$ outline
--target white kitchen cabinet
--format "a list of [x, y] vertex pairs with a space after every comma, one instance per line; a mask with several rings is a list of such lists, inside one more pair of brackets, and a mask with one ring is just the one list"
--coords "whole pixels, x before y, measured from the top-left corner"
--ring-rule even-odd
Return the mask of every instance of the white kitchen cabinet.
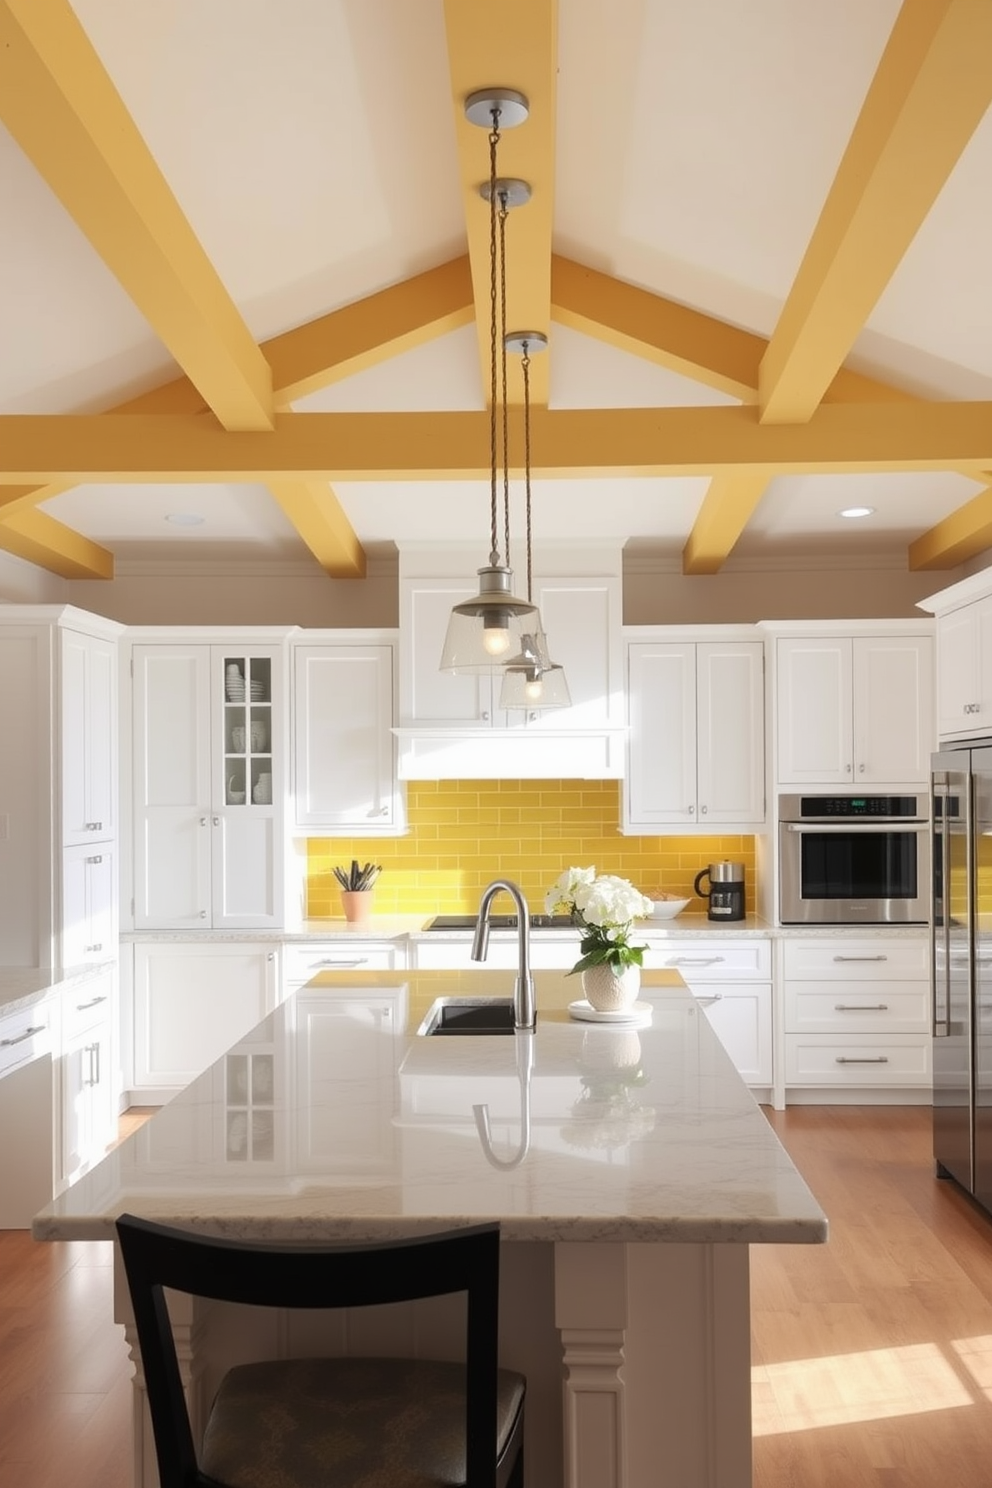
[[116, 844], [112, 842], [96, 842], [67, 847], [62, 852], [62, 900], [63, 954], [66, 967], [104, 961], [117, 956], [118, 927], [117, 918], [117, 883]]
[[324, 941], [284, 944], [282, 951], [282, 995], [285, 997], [301, 988], [320, 972], [349, 970], [369, 971], [405, 969], [405, 950], [397, 941], [368, 939], [348, 936]]
[[764, 709], [763, 645], [759, 642], [727, 639], [701, 642], [662, 638], [630, 640], [627, 649], [628, 762], [623, 791], [623, 831], [653, 834], [668, 828], [713, 832], [728, 828], [735, 831], [759, 827], [765, 820]]
[[117, 1105], [114, 1079], [116, 1006], [114, 969], [109, 969], [95, 978], [62, 992], [62, 1039], [60, 1087], [61, 1116], [60, 1183], [69, 1184], [101, 1159], [117, 1134]]
[[920, 785], [929, 779], [929, 759], [934, 743], [933, 643], [931, 636], [887, 633], [852, 635], [814, 633], [791, 637], [779, 636], [776, 641], [776, 776], [779, 784], [822, 786], [836, 784], [858, 789], [867, 785]]
[[[0, 740], [0, 957], [5, 965], [62, 969], [79, 959], [71, 916], [75, 913], [73, 884], [62, 877], [74, 874], [76, 847], [114, 861], [117, 824], [117, 724], [116, 647], [123, 627], [71, 607], [0, 605], [0, 695], [4, 700]], [[116, 879], [106, 887], [114, 899], [117, 893]]]
[[353, 836], [396, 835], [405, 829], [404, 795], [397, 777], [397, 746], [394, 734], [395, 648], [391, 641], [365, 644], [311, 641], [292, 647], [292, 798], [298, 831]]
[[279, 927], [283, 919], [285, 784], [283, 646], [254, 644], [244, 637], [203, 644], [182, 638], [133, 645], [132, 758], [134, 846], [133, 871], [134, 927], [188, 929]]
[[[411, 939], [411, 954], [414, 967], [423, 970], [517, 969], [519, 962], [519, 949], [516, 937], [491, 935], [486, 961], [482, 963], [473, 962], [470, 956], [472, 941], [471, 933], [460, 939], [433, 939], [428, 936]], [[543, 939], [538, 932], [530, 937], [530, 963], [533, 970], [549, 969], [568, 970], [580, 959], [579, 937]], [[582, 995], [577, 982], [576, 999]]]
[[117, 641], [103, 636], [63, 628], [61, 650], [61, 728], [63, 743], [61, 754], [62, 789], [61, 794], [62, 836], [63, 846], [114, 839], [118, 836]]
[[622, 774], [624, 736], [620, 581], [619, 577], [535, 577], [532, 591], [543, 618], [553, 659], [564, 668], [572, 704], [562, 709], [499, 710], [502, 676], [498, 668], [482, 676], [441, 673], [438, 665], [451, 608], [475, 594], [475, 586], [463, 575], [456, 578], [400, 578], [399, 769], [402, 778], [610, 778]]
[[204, 943], [172, 942], [134, 944], [132, 1004], [128, 1021], [131, 1035], [130, 1067], [124, 1080], [136, 1103], [159, 1103], [186, 1086], [259, 1022], [278, 1002], [278, 951], [271, 943]]
[[938, 732], [941, 738], [965, 737], [987, 733], [992, 725], [992, 597], [982, 599], [940, 615], [937, 621]]
[[647, 935], [648, 950], [643, 964], [652, 968], [671, 968], [677, 970], [704, 1010], [709, 1021], [744, 1081], [751, 1087], [771, 1088], [773, 1080], [773, 1035], [771, 951], [769, 941], [761, 939], [653, 939]]
[[925, 935], [904, 938], [862, 937], [785, 938], [782, 948], [784, 1027], [784, 1082], [787, 1100], [929, 1099], [931, 1071], [929, 944]]

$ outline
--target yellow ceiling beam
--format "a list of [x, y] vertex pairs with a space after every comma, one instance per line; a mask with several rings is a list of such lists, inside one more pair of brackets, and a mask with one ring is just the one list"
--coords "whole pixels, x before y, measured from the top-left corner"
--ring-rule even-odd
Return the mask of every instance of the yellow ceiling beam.
[[[270, 434], [227, 432], [199, 416], [0, 415], [0, 488], [32, 482], [191, 482], [212, 481], [450, 479], [483, 478], [489, 471], [489, 416], [483, 412], [280, 414]], [[805, 425], [762, 425], [755, 409], [740, 406], [534, 411], [532, 418], [532, 470], [542, 478], [594, 476], [607, 474], [710, 475], [737, 469], [795, 473], [966, 469], [976, 476], [992, 463], [992, 406], [988, 403], [825, 404]], [[513, 409], [510, 425], [514, 448], [522, 449], [522, 414]]]
[[0, 549], [67, 579], [112, 579], [114, 574], [114, 556], [107, 550], [40, 511], [31, 510], [15, 514], [0, 525]]
[[[716, 318], [555, 254], [552, 259], [552, 320], [752, 405], [758, 402], [760, 364], [769, 341]], [[841, 368], [827, 390], [824, 401], [902, 401], [916, 396], [873, 378]]]
[[0, 118], [222, 423], [233, 430], [271, 428], [273, 409], [270, 368], [196, 237], [67, 0], [0, 0]]
[[338, 578], [364, 578], [366, 574], [366, 555], [333, 490], [326, 483], [273, 479], [267, 482], [271, 493], [302, 539], [329, 575]]
[[705, 575], [717, 573], [741, 535], [770, 483], [765, 470], [722, 473], [711, 480], [682, 554], [682, 572], [688, 575]]
[[766, 422], [802, 422], [816, 408], [992, 101], [992, 5], [978, 0], [904, 0], [813, 235], [761, 364], [759, 402]]
[[294, 400], [470, 324], [475, 316], [469, 257], [462, 256], [345, 306], [262, 343], [262, 350], [271, 365], [278, 409], [285, 410]]
[[911, 543], [908, 552], [910, 570], [947, 569], [967, 561], [992, 546], [992, 485], [981, 492]]
[[[511, 88], [527, 96], [530, 112], [525, 123], [501, 133], [498, 148], [499, 177], [521, 179], [531, 185], [531, 201], [510, 211], [506, 224], [506, 280], [507, 330], [534, 330], [548, 336], [550, 325], [557, 63], [557, 0], [504, 0], [496, 7], [485, 8], [475, 0], [443, 0], [459, 174], [464, 204], [478, 332], [482, 385], [488, 400], [490, 387], [490, 206], [479, 194], [479, 186], [490, 178], [488, 132], [465, 119], [464, 102], [467, 95], [487, 87]], [[537, 356], [531, 368], [531, 396], [535, 407], [548, 402], [549, 357]], [[519, 359], [512, 355], [508, 369], [511, 401], [521, 401]]]

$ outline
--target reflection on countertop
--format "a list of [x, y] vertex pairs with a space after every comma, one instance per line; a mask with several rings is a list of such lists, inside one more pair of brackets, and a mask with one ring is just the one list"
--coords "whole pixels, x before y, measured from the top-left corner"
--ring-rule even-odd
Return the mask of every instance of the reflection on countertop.
[[[677, 973], [645, 971], [640, 996], [652, 1003], [652, 1024], [636, 1029], [636, 1048], [629, 1026], [589, 1025], [568, 1016], [577, 985], [562, 972], [536, 972], [539, 1019], [526, 1071], [527, 1144], [522, 1143], [521, 1068], [515, 1038], [423, 1039], [413, 1032], [433, 998], [469, 989], [481, 995], [506, 996], [510, 971], [324, 973], [290, 999], [36, 1219], [33, 1233], [43, 1239], [104, 1238], [122, 1209], [230, 1235], [372, 1238], [421, 1231], [442, 1224], [499, 1218], [507, 1240], [815, 1243], [826, 1238], [826, 1219]], [[505, 1160], [494, 1165], [481, 1142], [475, 1107], [487, 1105], [489, 1151]]]

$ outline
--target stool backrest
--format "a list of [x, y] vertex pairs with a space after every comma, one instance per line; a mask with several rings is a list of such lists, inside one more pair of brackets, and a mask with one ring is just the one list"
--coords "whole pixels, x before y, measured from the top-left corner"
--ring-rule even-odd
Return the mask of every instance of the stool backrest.
[[117, 1220], [117, 1230], [137, 1329], [162, 1488], [188, 1488], [208, 1481], [198, 1471], [189, 1417], [164, 1292], [168, 1289], [207, 1299], [287, 1309], [327, 1309], [371, 1306], [463, 1292], [467, 1295], [466, 1355], [466, 1477], [472, 1488], [494, 1488], [496, 1480], [499, 1259], [499, 1224], [493, 1223], [401, 1240], [359, 1245], [261, 1244], [211, 1237], [124, 1215]]

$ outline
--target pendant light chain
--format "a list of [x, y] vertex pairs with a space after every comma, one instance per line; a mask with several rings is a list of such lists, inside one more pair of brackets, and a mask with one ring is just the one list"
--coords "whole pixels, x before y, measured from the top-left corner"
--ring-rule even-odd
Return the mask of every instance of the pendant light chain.
[[495, 105], [492, 110], [493, 127], [489, 135], [490, 159], [490, 189], [489, 194], [490, 216], [490, 428], [491, 463], [490, 518], [491, 540], [490, 563], [494, 566], [499, 565], [497, 489], [497, 401], [498, 397], [497, 344], [498, 323], [497, 312], [497, 147], [500, 136], [498, 124], [501, 111]]
[[500, 315], [499, 338], [501, 357], [502, 439], [504, 526], [504, 557], [506, 564], [510, 564], [509, 508], [509, 446], [508, 423], [508, 387], [506, 333], [507, 324], [506, 313], [506, 222], [508, 214], [508, 198], [505, 190], [500, 193], [499, 232]]
[[532, 603], [532, 512], [531, 479], [530, 418], [530, 396], [529, 373], [530, 368], [529, 345], [525, 340], [522, 349], [522, 365], [524, 396], [525, 489], [526, 532], [527, 588], [527, 600]]

